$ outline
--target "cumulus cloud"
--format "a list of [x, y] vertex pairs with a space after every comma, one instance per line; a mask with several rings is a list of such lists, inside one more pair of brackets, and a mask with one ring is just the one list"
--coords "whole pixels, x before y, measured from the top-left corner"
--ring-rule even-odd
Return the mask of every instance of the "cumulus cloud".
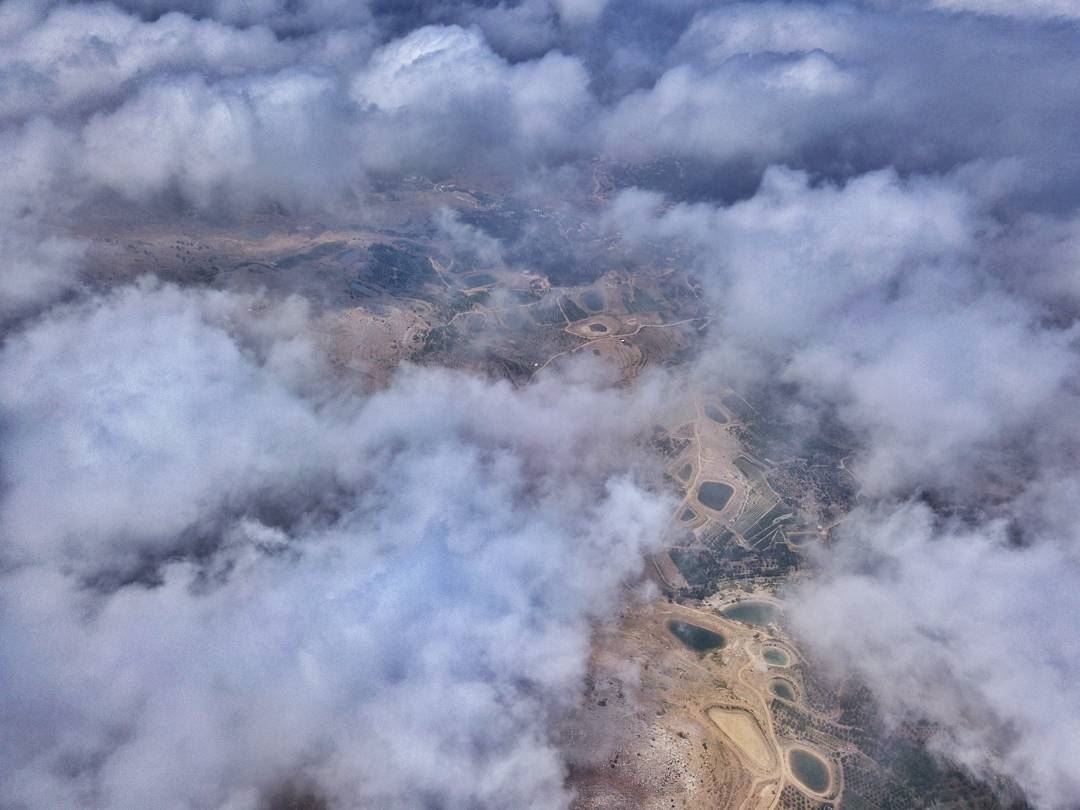
[[943, 10], [972, 12], [980, 14], [1051, 19], [1080, 19], [1080, 5], [1073, 0], [1033, 0], [1029, 2], [1015, 2], [1015, 0], [933, 0], [932, 6]]
[[868, 443], [858, 466], [868, 494], [978, 480], [971, 470], [1002, 459], [994, 451], [1037, 424], [1066, 426], [1059, 419], [1075, 405], [1071, 381], [1077, 367], [1076, 330], [1072, 326], [1046, 323], [1041, 303], [1016, 295], [1008, 271], [1002, 278], [985, 259], [997, 249], [997, 240], [983, 240], [992, 227], [979, 202], [954, 179], [900, 179], [891, 171], [858, 177], [843, 186], [810, 184], [807, 175], [774, 168], [752, 199], [725, 207], [683, 203], [660, 211], [658, 196], [627, 191], [608, 213], [608, 224], [639, 237], [665, 238], [690, 245], [713, 295], [723, 333], [709, 361], [753, 383], [772, 375], [797, 384], [809, 399], [832, 405]]
[[[931, 744], [981, 775], [1004, 771], [1014, 776], [1037, 806], [1071, 808], [1080, 792], [1080, 777], [1075, 764], [1080, 753], [1080, 692], [1077, 688], [1077, 642], [1073, 617], [1077, 614], [1080, 571], [1075, 530], [1015, 548], [1002, 521], [974, 528], [939, 522], [925, 505], [908, 504], [854, 514], [825, 564], [824, 578], [796, 593], [797, 606], [790, 618], [810, 649], [837, 672], [855, 673], [873, 685], [885, 710], [894, 721], [919, 716], [936, 722], [937, 733]], [[1064, 503], [1076, 503], [1075, 479]]]
[[45, 223], [48, 216], [56, 216], [70, 208], [71, 198], [64, 195], [58, 167], [64, 160], [63, 156], [72, 146], [71, 137], [47, 121], [38, 119], [0, 133], [0, 161], [5, 173], [5, 194], [0, 195], [0, 322], [54, 298], [75, 283], [80, 260], [85, 248], [77, 239], [55, 232]]
[[894, 10], [832, 3], [733, 3], [699, 11], [664, 55], [654, 56], [641, 84], [613, 102], [604, 145], [615, 154], [639, 160], [658, 154], [729, 169], [713, 176], [713, 197], [721, 197], [735, 165], [748, 165], [759, 175], [771, 163], [782, 163], [838, 178], [882, 168], [937, 173], [973, 160], [1023, 158], [1045, 196], [1075, 182], [1076, 151], [1068, 134], [1076, 126], [1067, 97], [1074, 92], [1057, 78], [1072, 69], [1080, 55], [1071, 28], [1031, 22], [1002, 27], [998, 20], [962, 15], [918, 13], [906, 5]]
[[3, 534], [3, 719], [11, 734], [0, 749], [1, 804], [14, 807], [255, 807], [282, 784], [311, 783], [342, 806], [414, 807], [433, 800], [446, 807], [563, 806], [567, 798], [561, 761], [547, 734], [552, 714], [572, 701], [587, 659], [588, 619], [608, 611], [619, 584], [639, 570], [642, 553], [656, 542], [671, 505], [633, 477], [626, 453], [649, 420], [650, 398], [633, 398], [572, 379], [546, 382], [524, 391], [445, 371], [405, 370], [389, 389], [365, 395], [327, 389], [314, 374], [303, 308], [288, 302], [252, 321], [249, 300], [145, 284], [55, 311], [7, 345], [1, 354], [5, 495], [0, 511]]
[[609, 0], [555, 0], [555, 5], [561, 18], [569, 24], [575, 26], [594, 22], [600, 16]]
[[[1080, 697], [1072, 685], [1080, 671], [1080, 652], [1069, 620], [1080, 581], [1074, 523], [1064, 517], [1077, 492], [1075, 462], [1080, 346], [1071, 291], [1072, 220], [1034, 216], [1006, 223], [992, 215], [995, 184], [972, 184], [970, 170], [947, 177], [902, 179], [892, 172], [865, 174], [844, 184], [814, 183], [803, 173], [770, 168], [753, 198], [730, 205], [671, 203], [654, 193], [624, 191], [606, 214], [606, 225], [624, 234], [674, 245], [695, 262], [713, 298], [717, 316], [715, 347], [702, 358], [699, 370], [763, 388], [775, 380], [787, 383], [785, 407], [832, 412], [855, 434], [861, 449], [847, 464], [858, 476], [864, 503], [817, 558], [820, 570], [791, 593], [794, 628], [824, 667], [860, 677], [874, 688], [893, 720], [921, 717], [937, 723], [936, 749], [978, 773], [1006, 772], [1042, 807], [1070, 807], [1077, 791], [1075, 728], [1059, 718], [1076, 716]], [[966, 520], [941, 518], [912, 496], [928, 490], [951, 511], [960, 505]]]
[[852, 104], [861, 83], [823, 52], [814, 53], [766, 57], [725, 64], [713, 71], [703, 72], [682, 63], [666, 72], [653, 87], [631, 94], [621, 100], [605, 123], [606, 144], [614, 153], [640, 160], [651, 154], [674, 154], [722, 161], [749, 158], [772, 162], [814, 137], [814, 131], [820, 123], [832, 128], [840, 122], [822, 117], [823, 111], [832, 105], [839, 116]]
[[855, 47], [854, 34], [855, 16], [851, 8], [837, 7], [830, 13], [822, 13], [820, 6], [800, 4], [779, 5], [770, 3], [754, 4], [735, 3], [724, 9], [697, 14], [681, 35], [668, 58], [674, 64], [690, 61], [718, 65], [736, 56], [766, 53], [798, 53], [818, 50], [827, 53], [848, 53]]
[[178, 11], [197, 18], [211, 18], [236, 27], [267, 25], [283, 35], [292, 36], [336, 28], [361, 28], [373, 23], [373, 4], [367, 0], [175, 0], [118, 0], [117, 5], [142, 17], [154, 17], [173, 11]]
[[148, 86], [117, 109], [91, 117], [81, 133], [81, 172], [94, 187], [113, 189], [134, 200], [150, 198], [173, 186], [192, 204], [208, 209], [221, 202], [244, 209], [269, 198], [295, 204], [332, 200], [334, 191], [341, 193], [360, 172], [354, 157], [350, 166], [349, 131], [339, 129], [349, 115], [339, 107], [335, 83], [312, 73], [290, 71], [271, 77], [253, 79], [237, 84], [210, 85], [200, 78], [188, 77]]
[[[177, 10], [147, 19], [110, 5], [45, 6], [7, 13], [0, 69], [0, 162], [8, 169], [9, 185], [1, 214], [11, 233], [31, 231], [47, 210], [54, 221], [107, 191], [143, 204], [170, 194], [201, 210], [244, 212], [270, 201], [309, 210], [336, 204], [365, 186], [369, 175], [420, 172], [441, 176], [460, 170], [516, 176], [524, 167], [563, 162], [588, 153], [593, 140], [585, 135], [594, 104], [585, 67], [579, 58], [553, 50], [512, 63], [491, 48], [478, 28], [449, 25], [425, 26], [380, 43], [375, 22], [342, 17], [341, 26], [287, 35], [270, 25], [234, 26], [230, 15], [199, 20]], [[11, 295], [50, 294], [62, 272], [40, 271], [41, 283], [27, 277], [38, 270], [23, 259], [17, 281], [2, 284]]]
[[[610, 393], [576, 379], [543, 381], [522, 391], [436, 371], [405, 370], [385, 392], [341, 391], [322, 367], [303, 305], [238, 297], [146, 284], [94, 296], [80, 287], [80, 216], [112, 194], [142, 206], [169, 196], [202, 210], [240, 216], [269, 201], [312, 212], [357, 198], [374, 176], [480, 177], [634, 243], [672, 246], [707, 283], [718, 336], [699, 367], [743, 384], [779, 381], [795, 392], [791, 407], [840, 419], [861, 444], [852, 462], [867, 502], [796, 597], [821, 657], [854, 666], [896, 716], [915, 713], [940, 723], [939, 748], [975, 769], [1004, 768], [1042, 805], [1059, 806], [1078, 790], [1072, 727], [1080, 660], [1066, 616], [1076, 584], [1075, 467], [1080, 151], [1080, 46], [1069, 1], [944, 0], [928, 3], [727, 3], [579, 0], [418, 4], [321, 0], [136, 0], [81, 4], [11, 0], [0, 5], [0, 269], [3, 589], [3, 718], [21, 732], [0, 743], [0, 802], [18, 807], [254, 806], [282, 784], [315, 784], [329, 795], [378, 806], [561, 806], [567, 797], [546, 724], [582, 674], [589, 616], [603, 612], [661, 526], [664, 504], [634, 474], [633, 444], [657, 391]], [[504, 243], [443, 213], [434, 226], [469, 261], [551, 267], [567, 258]], [[587, 202], [598, 166], [656, 187], [694, 192], [696, 202], [635, 189]], [[966, 524], [944, 522], [908, 498], [926, 490], [965, 507]], [[893, 618], [867, 625], [867, 603]]]
[[69, 287], [87, 248], [80, 241], [45, 232], [33, 225], [20, 227], [15, 223], [10, 223], [0, 235], [0, 267], [5, 268], [0, 274], [0, 322], [9, 317], [17, 316], [23, 310], [55, 296]]
[[536, 60], [512, 65], [493, 52], [478, 31], [452, 26], [428, 26], [380, 48], [351, 84], [352, 97], [362, 106], [374, 108], [365, 140], [369, 162], [380, 168], [397, 168], [403, 159], [437, 161], [439, 165], [474, 161], [477, 148], [485, 147], [487, 161], [497, 160], [499, 154], [515, 160], [527, 155], [539, 159], [552, 154], [570, 154], [580, 151], [575, 136], [582, 131], [590, 105], [587, 74], [580, 61], [553, 51]]
[[198, 21], [179, 13], [169, 13], [147, 23], [108, 5], [60, 6], [32, 28], [7, 37], [0, 59], [0, 113], [4, 118], [91, 108], [108, 102], [114, 94], [125, 94], [133, 81], [154, 74], [197, 71], [220, 75], [236, 74], [279, 67], [296, 56], [296, 49], [276, 39], [269, 29], [259, 26], [238, 30], [211, 20]]

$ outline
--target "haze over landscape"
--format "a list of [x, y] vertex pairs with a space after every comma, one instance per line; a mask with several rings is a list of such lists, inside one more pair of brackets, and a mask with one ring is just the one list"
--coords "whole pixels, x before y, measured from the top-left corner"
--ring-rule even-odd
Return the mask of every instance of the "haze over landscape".
[[692, 0], [120, 0], [109, 2], [0, 1], [0, 810], [442, 808], [1080, 808], [1080, 6], [1072, 0], [914, 0], [711, 2]]

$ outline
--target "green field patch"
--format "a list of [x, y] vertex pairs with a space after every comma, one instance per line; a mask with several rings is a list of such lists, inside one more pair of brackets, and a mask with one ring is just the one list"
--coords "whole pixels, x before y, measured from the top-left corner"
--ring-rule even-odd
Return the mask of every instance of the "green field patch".
[[345, 250], [348, 246], [344, 240], [319, 244], [303, 252], [279, 259], [274, 262], [274, 266], [280, 269], [290, 269], [301, 264], [333, 256]]
[[376, 243], [369, 248], [369, 253], [373, 261], [371, 269], [372, 281], [389, 292], [400, 293], [411, 291], [436, 277], [427, 257], [420, 253], [402, 249], [383, 243]]
[[748, 543], [756, 547], [761, 542], [772, 537], [780, 528], [792, 522], [794, 517], [789, 508], [784, 504], [780, 502], [751, 526], [743, 532], [744, 537]]
[[557, 299], [553, 297], [549, 297], [529, 309], [533, 318], [538, 324], [552, 326], [566, 323], [566, 319], [562, 311], [559, 307]]
[[735, 467], [749, 480], [755, 483], [764, 484], [766, 480], [764, 467], [746, 456], [740, 455], [733, 462]]
[[707, 404], [704, 409], [705, 415], [711, 420], [719, 424], [725, 424], [729, 421], [727, 416], [721, 409], [716, 406], [711, 404]]
[[756, 415], [752, 407], [740, 396], [736, 394], [731, 394], [722, 398], [721, 401], [727, 411], [733, 414], [739, 419], [743, 421], [752, 421]]
[[661, 305], [645, 291], [639, 287], [634, 286], [628, 291], [624, 291], [623, 300], [624, 305], [628, 312], [635, 314], [646, 313], [651, 313], [660, 311]]
[[566, 296], [560, 297], [560, 303], [567, 319], [572, 322], [582, 320], [588, 317], [589, 313], [584, 310], [576, 304], [573, 300]]

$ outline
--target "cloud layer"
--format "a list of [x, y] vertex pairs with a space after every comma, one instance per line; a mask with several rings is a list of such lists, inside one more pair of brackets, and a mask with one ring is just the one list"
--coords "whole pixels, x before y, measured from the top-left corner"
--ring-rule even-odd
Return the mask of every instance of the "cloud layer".
[[[973, 528], [954, 524], [940, 525], [927, 506], [909, 504], [890, 510], [857, 513], [843, 529], [843, 536], [826, 565], [827, 577], [800, 591], [792, 620], [810, 648], [837, 672], [855, 673], [872, 685], [891, 721], [920, 716], [938, 724], [931, 745], [985, 777], [1003, 771], [1017, 779], [1035, 806], [1070, 807], [1080, 789], [1075, 763], [1080, 751], [1076, 707], [1080, 699], [1075, 677], [1079, 646], [1072, 618], [1079, 608], [1076, 586], [1080, 572], [1075, 529], [1018, 549], [1011, 541], [1004, 520]], [[1078, 483], [1073, 479], [1058, 506], [1075, 503]]]
[[560, 806], [567, 800], [562, 763], [547, 735], [550, 716], [573, 701], [587, 655], [589, 618], [602, 614], [662, 531], [670, 505], [635, 482], [625, 453], [648, 422], [648, 403], [571, 380], [545, 382], [519, 394], [509, 387], [441, 371], [406, 370], [389, 389], [364, 396], [312, 388], [311, 357], [298, 312], [270, 311], [244, 331], [229, 328], [250, 302], [147, 284], [56, 312], [8, 344], [0, 357], [7, 485], [0, 520], [5, 535], [2, 616], [3, 725], [11, 731], [0, 751], [5, 778], [0, 803], [11, 807], [256, 807], [282, 785], [311, 783], [341, 806], [416, 807], [432, 801], [443, 807]]
[[[1004, 768], [1041, 806], [1066, 807], [1080, 786], [1071, 716], [1080, 716], [1078, 635], [1067, 623], [1080, 582], [1075, 527], [1080, 216], [1080, 40], [1073, 3], [970, 0], [847, 3], [546, 0], [414, 3], [301, 0], [80, 3], [10, 0], [0, 6], [0, 432], [0, 637], [3, 727], [20, 729], [0, 743], [0, 805], [16, 807], [255, 807], [281, 785], [313, 783], [348, 806], [565, 806], [568, 794], [546, 722], [575, 691], [586, 660], [588, 618], [605, 612], [660, 530], [667, 504], [644, 485], [632, 448], [658, 397], [656, 386], [616, 394], [572, 378], [520, 390], [433, 370], [405, 370], [385, 392], [344, 391], [323, 366], [302, 301], [271, 301], [261, 317], [246, 297], [146, 283], [103, 293], [83, 287], [78, 226], [101, 205], [188, 206], [207, 216], [242, 217], [270, 201], [296, 212], [362, 204], [373, 184], [412, 173], [511, 190], [601, 229], [623, 250], [665, 246], [704, 279], [718, 336], [694, 370], [749, 386], [782, 383], [803, 424], [838, 417], [861, 445], [852, 463], [866, 501], [794, 599], [819, 657], [855, 667], [895, 716], [923, 716], [940, 723], [939, 749], [975, 769]], [[436, 225], [467, 249], [522, 262], [534, 243], [503, 244], [445, 215]], [[621, 187], [608, 199], [589, 199], [602, 174]], [[918, 499], [929, 493], [953, 515], [932, 514]]]

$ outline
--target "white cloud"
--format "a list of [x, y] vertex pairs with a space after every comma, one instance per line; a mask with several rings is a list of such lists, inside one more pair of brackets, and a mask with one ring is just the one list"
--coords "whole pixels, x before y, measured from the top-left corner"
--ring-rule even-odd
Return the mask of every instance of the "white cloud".
[[434, 154], [444, 160], [475, 160], [477, 146], [485, 145], [491, 161], [501, 152], [511, 159], [582, 152], [581, 136], [592, 102], [588, 87], [588, 75], [579, 60], [553, 51], [537, 59], [512, 65], [491, 50], [478, 30], [449, 26], [426, 26], [380, 48], [351, 84], [351, 93], [358, 103], [376, 107], [376, 115], [368, 121], [365, 136], [368, 162], [381, 167]]
[[434, 796], [445, 807], [567, 806], [563, 767], [548, 734], [551, 713], [572, 703], [588, 657], [588, 619], [610, 609], [621, 582], [639, 569], [643, 552], [657, 542], [671, 505], [625, 474], [632, 436], [649, 425], [650, 402], [569, 379], [549, 381], [522, 391], [451, 372], [406, 370], [388, 390], [362, 396], [310, 387], [310, 358], [290, 344], [305, 342], [302, 311], [266, 313], [265, 324], [246, 324], [249, 301], [219, 294], [195, 294], [145, 283], [87, 304], [56, 311], [2, 351], [5, 496], [3, 500], [3, 724], [19, 733], [0, 749], [4, 805], [111, 807], [149, 806], [250, 808], [287, 780], [313, 780], [325, 795], [387, 807], [415, 807]]
[[1010, 442], [1012, 435], [1041, 423], [1047, 430], [1070, 400], [1069, 381], [1076, 368], [1075, 329], [1046, 327], [1038, 304], [1015, 298], [981, 259], [999, 248], [979, 238], [987, 227], [977, 202], [952, 180], [902, 179], [889, 172], [869, 174], [843, 185], [810, 185], [804, 174], [773, 168], [755, 197], [725, 208], [682, 204], [657, 213], [658, 197], [629, 192], [618, 199], [607, 221], [626, 233], [642, 238], [659, 237], [692, 245], [719, 313], [721, 331], [711, 361], [722, 365], [726, 374], [746, 374], [759, 381], [770, 374], [800, 385], [805, 395], [833, 406], [866, 441], [866, 452], [857, 464], [867, 494], [966, 479], [979, 456]]
[[580, 26], [595, 22], [603, 12], [609, 0], [555, 0], [555, 5], [563, 22], [571, 26]]
[[1001, 523], [974, 530], [960, 526], [938, 527], [928, 507], [907, 504], [891, 510], [856, 513], [843, 530], [843, 541], [836, 544], [820, 581], [796, 591], [790, 616], [806, 645], [824, 666], [861, 677], [871, 685], [893, 720], [919, 716], [940, 724], [933, 746], [983, 775], [1002, 770], [1016, 778], [1037, 807], [1070, 808], [1080, 790], [1076, 764], [1080, 751], [1078, 663], [1073, 617], [1080, 611], [1080, 569], [1075, 535], [1041, 538], [1039, 543], [1022, 548], [1010, 547]]
[[844, 7], [829, 8], [818, 5], [765, 3], [735, 3], [697, 15], [673, 48], [670, 57], [674, 61], [701, 61], [716, 66], [731, 58], [764, 53], [791, 54], [818, 51], [835, 54], [850, 51], [856, 43], [852, 11]]
[[178, 13], [166, 14], [149, 23], [106, 5], [59, 6], [37, 25], [9, 41], [0, 52], [0, 117], [19, 117], [106, 102], [118, 95], [130, 92], [129, 83], [158, 74], [183, 71], [199, 71], [214, 75], [226, 75], [277, 68], [296, 58], [298, 49], [277, 40], [269, 30], [260, 26], [238, 30], [210, 20], [197, 21]]
[[[370, 4], [348, 0], [124, 0], [116, 4], [0, 3], [0, 296], [0, 404], [4, 408], [3, 592], [3, 714], [21, 733], [0, 746], [5, 801], [40, 806], [251, 806], [273, 785], [294, 777], [389, 808], [436, 800], [447, 806], [565, 803], [560, 761], [546, 737], [547, 712], [576, 690], [591, 611], [601, 611], [662, 520], [658, 500], [624, 474], [633, 437], [657, 392], [604, 393], [578, 379], [542, 382], [521, 392], [448, 373], [407, 371], [384, 393], [344, 393], [327, 382], [297, 302], [278, 302], [254, 321], [243, 298], [147, 285], [97, 296], [79, 288], [81, 211], [115, 193], [143, 205], [177, 192], [189, 205], [238, 215], [267, 200], [316, 211], [365, 186], [369, 173], [485, 177], [585, 221], [573, 202], [590, 195], [596, 162], [710, 199], [694, 205], [625, 191], [600, 216], [630, 241], [659, 239], [684, 252], [707, 282], [717, 317], [707, 367], [731, 381], [777, 380], [798, 387], [797, 408], [838, 416], [864, 445], [853, 465], [876, 502], [930, 486], [1026, 528], [1029, 551], [1004, 549], [996, 522], [938, 528], [917, 508], [864, 512], [817, 588], [802, 592], [808, 613], [844, 627], [877, 603], [896, 618], [822, 641], [826, 654], [852, 656], [892, 708], [944, 722], [941, 747], [973, 764], [992, 743], [1002, 765], [1048, 807], [1076, 788], [1065, 715], [1077, 698], [1054, 674], [1080, 671], [1070, 630], [1053, 620], [1034, 657], [1014, 656], [986, 681], [967, 664], [1007, 658], [1005, 646], [975, 646], [978, 627], [998, 626], [1010, 649], [1036, 631], [1026, 615], [1053, 612], [1038, 584], [1053, 574], [1051, 595], [1067, 606], [1074, 576], [1077, 251], [1077, 47], [1073, 3], [941, 0], [936, 14], [904, 4], [577, 2]], [[443, 218], [443, 234], [489, 261], [552, 261]], [[888, 558], [893, 543], [905, 554], [868, 577], [852, 566], [862, 547]], [[1052, 693], [1041, 706], [1011, 707], [1022, 681]], [[895, 639], [919, 651], [890, 682]], [[950, 615], [950, 583], [971, 607], [963, 622]], [[966, 583], [969, 570], [995, 583], [998, 600]], [[928, 695], [924, 710], [903, 697], [908, 684]], [[949, 644], [921, 638], [929, 625], [945, 628]], [[1053, 756], [1033, 756], [1041, 737], [1055, 741]]]
[[637, 91], [620, 100], [603, 123], [605, 144], [614, 154], [639, 159], [655, 154], [700, 158], [712, 161], [750, 159], [766, 163], [798, 149], [801, 144], [813, 139], [823, 126], [836, 127], [855, 105], [863, 90], [860, 79], [820, 51], [804, 54], [783, 55], [771, 54], [748, 59], [728, 61], [714, 69], [704, 71], [684, 63], [670, 69], [649, 89]]
[[[860, 441], [859, 451], [846, 465], [858, 475], [864, 505], [838, 530], [829, 550], [819, 554], [815, 574], [792, 592], [794, 629], [822, 667], [861, 677], [879, 696], [892, 720], [923, 718], [937, 724], [936, 750], [981, 774], [1005, 772], [1041, 807], [1068, 808], [1080, 785], [1076, 766], [1078, 729], [1062, 718], [1077, 716], [1080, 654], [1070, 622], [1080, 582], [1074, 519], [1065, 517], [1076, 498], [1077, 329], [1065, 270], [1072, 247], [1072, 219], [1030, 217], [1013, 227], [998, 226], [987, 212], [1013, 173], [979, 165], [946, 178], [900, 178], [893, 172], [872, 173], [841, 184], [812, 183], [806, 174], [771, 168], [753, 198], [728, 206], [667, 204], [660, 195], [631, 191], [617, 197], [606, 222], [626, 236], [678, 245], [693, 257], [719, 313], [711, 348], [698, 371], [758, 383], [772, 380], [798, 384], [781, 406], [836, 414]], [[949, 505], [963, 504], [969, 523], [947, 522], [923, 505], [894, 502], [930, 487]], [[971, 184], [973, 174], [996, 182]], [[1019, 529], [1022, 547], [1009, 538]]]
[[982, 14], [1024, 18], [1049, 19], [1080, 19], [1080, 3], [1074, 0], [1003, 0], [932, 0], [932, 6], [945, 11], [964, 11]]

